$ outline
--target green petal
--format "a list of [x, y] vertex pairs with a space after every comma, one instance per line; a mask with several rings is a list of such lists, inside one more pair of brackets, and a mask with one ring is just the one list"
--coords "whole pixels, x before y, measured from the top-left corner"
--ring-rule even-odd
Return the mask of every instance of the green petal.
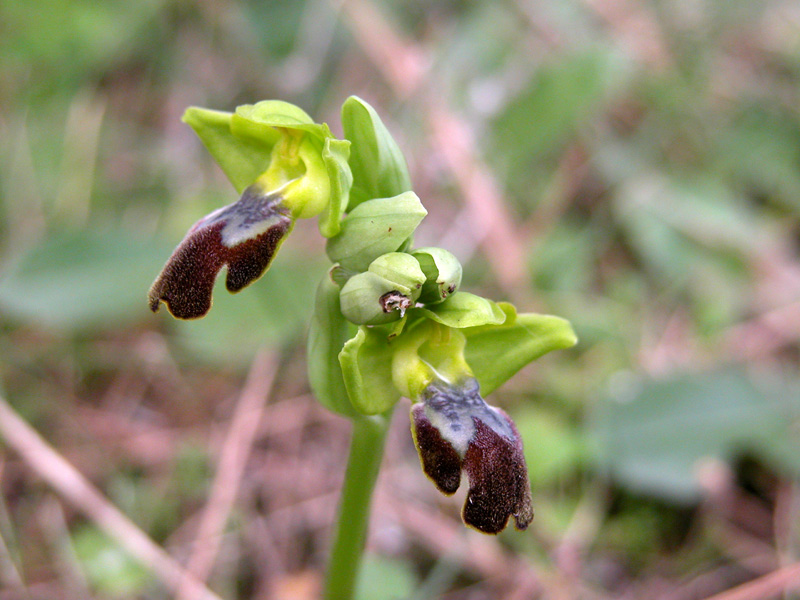
[[[528, 313], [518, 314], [512, 305], [505, 303], [498, 304], [506, 315], [505, 322], [500, 325], [486, 325], [462, 330], [467, 339], [465, 357], [479, 383], [482, 394], [487, 395], [496, 389], [523, 367], [548, 352], [571, 347], [577, 343], [577, 338], [568, 320], [556, 316]], [[464, 293], [460, 291], [454, 298]]]
[[506, 320], [506, 314], [497, 303], [482, 297], [466, 292], [461, 291], [456, 293], [441, 303], [415, 309], [434, 321], [453, 328], [466, 328], [484, 325], [500, 325]]
[[412, 189], [406, 162], [400, 149], [374, 109], [367, 103], [358, 97], [352, 96], [346, 100], [342, 107], [342, 122], [345, 138], [354, 143], [349, 161], [353, 174], [353, 187], [350, 197], [349, 210], [368, 199], [393, 197]]
[[347, 341], [338, 357], [346, 388], [352, 405], [358, 412], [369, 415], [384, 413], [400, 399], [401, 395], [392, 383], [392, 350], [385, 331], [371, 329], [361, 326], [354, 337]]
[[232, 113], [212, 110], [196, 107], [188, 107], [181, 120], [192, 127], [207, 149], [239, 193], [254, 182], [268, 167], [272, 149], [279, 136], [278, 131], [272, 130], [270, 135], [260, 139], [243, 139], [235, 137], [231, 131]]

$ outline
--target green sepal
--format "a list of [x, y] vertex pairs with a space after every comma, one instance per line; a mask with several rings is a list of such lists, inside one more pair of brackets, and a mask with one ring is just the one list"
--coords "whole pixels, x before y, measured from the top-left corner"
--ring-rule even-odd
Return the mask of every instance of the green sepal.
[[418, 197], [412, 192], [405, 192], [397, 196], [389, 198], [379, 198], [363, 202], [353, 209], [341, 223], [341, 231], [327, 242], [326, 251], [331, 261], [339, 264], [345, 269], [360, 272], [365, 271], [373, 260], [386, 253], [396, 251], [414, 231], [427, 213]]
[[351, 403], [355, 410], [362, 414], [371, 415], [382, 413], [389, 410], [402, 396], [392, 383], [392, 349], [388, 341], [386, 332], [379, 328], [373, 329], [362, 326], [353, 338], [347, 341], [338, 356], [344, 381]]
[[[287, 191], [287, 204], [295, 217], [314, 216], [324, 210], [319, 223], [320, 230], [327, 238], [337, 233], [343, 210], [347, 206], [352, 179], [348, 163], [349, 141], [335, 139], [327, 125], [314, 123], [310, 116], [297, 106], [282, 101], [268, 100], [251, 105], [241, 105], [233, 113], [190, 107], [184, 112], [183, 121], [192, 127], [239, 193], [269, 171], [268, 181], [272, 178], [276, 166], [282, 169], [281, 165], [270, 166], [282, 152], [279, 142], [288, 136], [297, 139], [295, 145], [289, 144], [300, 155], [288, 157], [288, 162], [303, 160], [307, 177], [302, 177]], [[278, 173], [277, 183], [283, 183]]]
[[[517, 314], [514, 307], [507, 303], [498, 303], [506, 316], [505, 321], [499, 325], [486, 325], [461, 330], [467, 338], [465, 357], [480, 385], [481, 392], [485, 397], [509, 379], [519, 370], [534, 360], [551, 351], [568, 348], [577, 343], [577, 338], [571, 325], [567, 320], [555, 316], [530, 313]], [[464, 293], [460, 291], [454, 298]]]
[[309, 381], [314, 395], [321, 404], [330, 410], [343, 415], [351, 417], [358, 414], [351, 404], [338, 359], [338, 355], [346, 343], [352, 336], [355, 328], [342, 315], [339, 306], [339, 288], [326, 273], [317, 289], [315, 307], [308, 334], [307, 349], [307, 366]]
[[342, 122], [345, 138], [353, 142], [353, 149], [350, 156], [349, 163], [353, 173], [353, 186], [350, 196], [349, 211], [368, 199], [391, 197], [412, 189], [408, 168], [402, 152], [374, 109], [366, 102], [355, 96], [350, 96], [342, 106]]
[[418, 312], [436, 322], [454, 328], [466, 328], [487, 325], [500, 325], [506, 320], [506, 314], [497, 303], [482, 297], [463, 291], [454, 294], [441, 303], [415, 308], [413, 312]]
[[250, 185], [268, 168], [273, 147], [281, 135], [275, 129], [270, 136], [260, 140], [236, 138], [231, 132], [231, 121], [233, 113], [212, 110], [196, 107], [188, 107], [181, 120], [192, 127], [209, 152], [236, 189], [239, 194]]

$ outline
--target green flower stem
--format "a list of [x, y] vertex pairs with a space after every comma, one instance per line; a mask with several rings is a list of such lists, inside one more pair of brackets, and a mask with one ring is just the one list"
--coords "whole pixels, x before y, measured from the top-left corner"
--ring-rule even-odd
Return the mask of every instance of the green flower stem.
[[350, 453], [340, 501], [338, 522], [329, 560], [324, 595], [325, 600], [349, 600], [353, 598], [365, 544], [369, 518], [371, 498], [382, 460], [385, 441], [390, 421], [390, 413], [385, 415], [354, 417]]

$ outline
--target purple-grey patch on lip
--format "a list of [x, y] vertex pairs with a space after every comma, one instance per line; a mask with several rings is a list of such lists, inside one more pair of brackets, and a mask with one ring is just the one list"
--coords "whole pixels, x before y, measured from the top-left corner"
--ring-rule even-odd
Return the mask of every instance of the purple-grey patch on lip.
[[274, 194], [266, 194], [256, 185], [247, 188], [239, 201], [207, 215], [192, 227], [168, 260], [149, 292], [150, 310], [157, 311], [161, 302], [165, 303], [172, 314], [177, 318], [190, 319], [201, 317], [210, 309], [214, 282], [222, 266], [228, 265], [226, 286], [229, 291], [236, 292], [260, 277], [268, 268], [278, 247], [290, 230], [293, 223], [279, 196]]

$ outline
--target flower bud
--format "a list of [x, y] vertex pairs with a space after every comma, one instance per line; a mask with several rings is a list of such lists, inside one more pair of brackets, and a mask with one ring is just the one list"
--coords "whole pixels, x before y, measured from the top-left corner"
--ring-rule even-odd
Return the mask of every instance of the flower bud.
[[448, 251], [437, 247], [416, 249], [411, 253], [418, 261], [426, 277], [426, 281], [422, 288], [419, 300], [424, 303], [435, 303], [440, 302], [456, 292], [460, 286], [462, 275], [462, 266], [456, 257]]
[[409, 254], [398, 252], [391, 252], [376, 258], [370, 265], [368, 270], [410, 291], [412, 300], [416, 301], [419, 296], [425, 281], [425, 275], [416, 259]]
[[342, 313], [351, 323], [374, 325], [386, 323], [400, 319], [413, 304], [410, 290], [394, 283], [374, 273], [369, 271], [352, 276], [342, 288], [340, 295], [340, 304]]
[[416, 259], [407, 254], [393, 252], [382, 255], [373, 261], [366, 272], [354, 275], [343, 285], [340, 296], [342, 312], [347, 319], [356, 324], [376, 325], [394, 321], [404, 316], [406, 310], [413, 307], [422, 287], [425, 277]]

